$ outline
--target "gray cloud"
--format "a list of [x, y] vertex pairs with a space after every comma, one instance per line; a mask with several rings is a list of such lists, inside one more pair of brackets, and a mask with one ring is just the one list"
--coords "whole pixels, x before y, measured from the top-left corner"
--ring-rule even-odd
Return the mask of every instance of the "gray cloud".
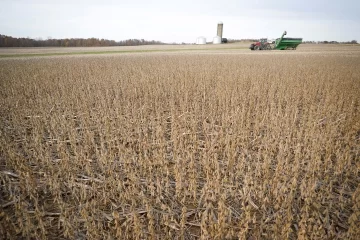
[[197, 36], [204, 35], [210, 39], [217, 33], [215, 28], [218, 21], [224, 21], [224, 37], [234, 38], [278, 37], [284, 30], [288, 30], [290, 36], [302, 37], [306, 40], [334, 40], [343, 41], [355, 39], [360, 40], [360, 3], [354, 0], [338, 1], [314, 1], [304, 0], [300, 2], [291, 2], [283, 0], [266, 1], [262, 0], [247, 1], [233, 0], [223, 2], [211, 0], [203, 1], [146, 1], [142, 0], [134, 1], [71, 1], [67, 0], [57, 1], [31, 0], [2, 0], [0, 11], [0, 33], [20, 37], [46, 37], [51, 36], [55, 38], [72, 37], [94, 37], [118, 40], [130, 38], [140, 38], [160, 40], [168, 42], [194, 42]]

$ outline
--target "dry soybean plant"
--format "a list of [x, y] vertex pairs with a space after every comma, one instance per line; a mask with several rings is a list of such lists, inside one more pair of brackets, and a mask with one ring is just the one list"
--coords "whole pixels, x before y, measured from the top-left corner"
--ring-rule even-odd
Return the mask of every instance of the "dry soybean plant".
[[340, 51], [334, 54], [290, 53], [252, 54], [144, 54], [99, 56], [9, 59], [0, 61], [0, 236], [6, 239], [355, 239], [359, 237], [360, 203], [359, 148], [360, 144], [360, 55]]

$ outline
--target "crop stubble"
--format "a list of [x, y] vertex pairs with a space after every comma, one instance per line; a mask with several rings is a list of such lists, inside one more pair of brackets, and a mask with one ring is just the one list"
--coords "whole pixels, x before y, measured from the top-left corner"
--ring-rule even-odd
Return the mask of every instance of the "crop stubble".
[[360, 86], [360, 55], [332, 54], [324, 55], [308, 54], [147, 54], [93, 57], [70, 57], [2, 60], [0, 64], [0, 130], [0, 168], [1, 196], [0, 235], [16, 239], [20, 237], [62, 239], [238, 239], [355, 239], [359, 234], [360, 183], [359, 168], [360, 116], [359, 112]]

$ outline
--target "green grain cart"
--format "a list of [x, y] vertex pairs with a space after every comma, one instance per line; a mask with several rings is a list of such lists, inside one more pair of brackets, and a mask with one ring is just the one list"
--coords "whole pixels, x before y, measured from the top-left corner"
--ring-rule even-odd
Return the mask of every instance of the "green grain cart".
[[271, 43], [265, 38], [260, 40], [259, 42], [253, 43], [250, 45], [250, 49], [253, 50], [271, 50], [275, 49], [282, 50], [286, 50], [290, 49], [294, 50], [296, 49], [298, 45], [302, 43], [302, 38], [284, 38], [284, 37], [287, 33], [285, 30], [282, 36]]
[[287, 33], [285, 30], [283, 34], [281, 37], [281, 38], [276, 39], [274, 48], [280, 50], [284, 50], [291, 49], [295, 50], [296, 49], [298, 45], [302, 43], [302, 38], [284, 38], [284, 37]]

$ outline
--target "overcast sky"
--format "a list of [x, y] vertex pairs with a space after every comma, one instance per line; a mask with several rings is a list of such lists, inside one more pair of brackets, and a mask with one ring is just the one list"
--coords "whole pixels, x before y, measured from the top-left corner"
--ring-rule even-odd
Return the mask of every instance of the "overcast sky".
[[230, 0], [226, 1], [218, 0], [206, 0], [202, 1], [192, 0], [173, 1], [169, 0], [134, 0], [128, 1], [94, 0], [59, 0], [55, 1], [47, 0], [0, 0], [0, 34], [8, 35], [16, 37], [49, 38], [104, 38], [118, 41], [131, 38], [153, 40], [158, 40], [166, 42], [195, 42], [198, 36], [204, 36], [210, 41], [216, 34], [216, 27], [219, 20], [224, 23], [224, 37], [236, 39], [265, 37], [272, 38], [280, 37], [283, 31], [287, 30], [289, 37], [301, 37], [305, 40], [328, 40], [347, 41], [357, 39], [360, 43], [360, 0], [300, 0], [296, 1], [280, 0]]

